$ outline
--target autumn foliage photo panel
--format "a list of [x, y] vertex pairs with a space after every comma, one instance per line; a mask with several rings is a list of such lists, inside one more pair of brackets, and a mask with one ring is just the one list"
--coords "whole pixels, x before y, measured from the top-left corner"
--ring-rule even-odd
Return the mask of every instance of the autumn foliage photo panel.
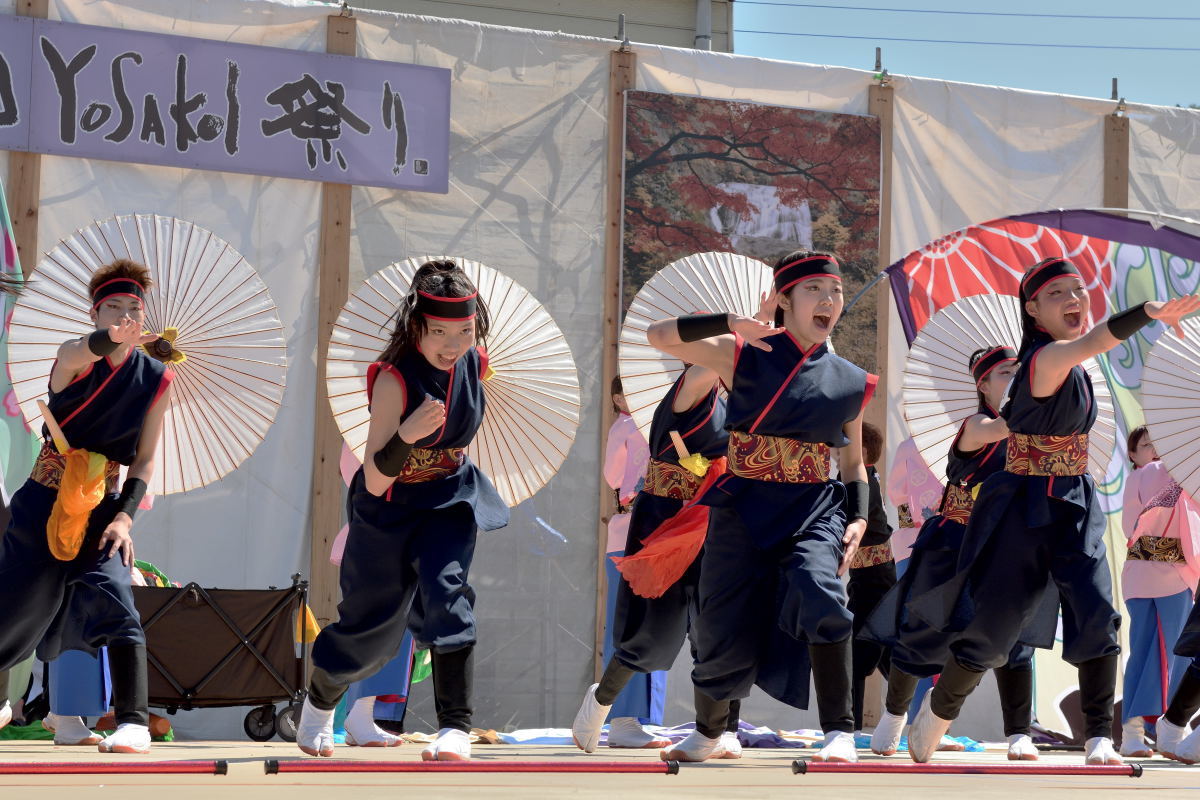
[[[771, 263], [793, 249], [808, 248], [836, 253], [844, 269], [846, 302], [878, 273], [878, 222], [880, 179], [880, 134], [878, 118], [677, 95], [630, 91], [626, 93], [625, 191], [622, 286], [623, 308], [627, 308], [642, 285], [657, 272], [677, 259], [705, 251], [729, 251]], [[875, 372], [876, 315], [874, 302], [860, 302], [838, 325], [833, 338], [838, 353]]]

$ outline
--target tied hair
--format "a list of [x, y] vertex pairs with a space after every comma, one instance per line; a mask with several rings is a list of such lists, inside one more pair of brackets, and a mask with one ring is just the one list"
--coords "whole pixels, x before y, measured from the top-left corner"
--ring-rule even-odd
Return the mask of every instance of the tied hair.
[[[440, 297], [453, 298], [468, 297], [478, 290], [460, 266], [452, 259], [439, 259], [426, 262], [419, 267], [412, 280], [409, 290], [388, 322], [394, 323], [388, 343], [380, 355], [379, 360], [396, 365], [404, 356], [417, 351], [420, 338], [428, 331], [428, 320], [417, 309], [418, 291]], [[476, 297], [475, 342], [477, 346], [485, 343], [490, 329], [490, 314], [482, 297]]]

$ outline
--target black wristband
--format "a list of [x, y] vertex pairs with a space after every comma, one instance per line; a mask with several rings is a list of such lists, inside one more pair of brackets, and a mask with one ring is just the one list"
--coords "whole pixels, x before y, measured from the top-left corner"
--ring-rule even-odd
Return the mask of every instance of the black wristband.
[[857, 519], [867, 520], [869, 515], [869, 488], [867, 482], [859, 480], [853, 480], [845, 484], [846, 492], [846, 502], [845, 509], [847, 524]]
[[682, 342], [698, 341], [720, 335], [730, 333], [728, 314], [722, 313], [718, 314], [698, 314], [678, 317], [676, 321], [678, 334]]
[[124, 512], [132, 519], [135, 515], [141, 501], [144, 497], [148, 488], [146, 482], [139, 478], [129, 477], [124, 481], [118, 500], [117, 513]]
[[113, 341], [107, 329], [102, 329], [94, 332], [87, 337], [87, 344], [89, 349], [95, 356], [102, 357], [109, 355], [117, 349], [118, 343]]
[[388, 477], [395, 477], [400, 475], [413, 448], [412, 444], [406, 442], [396, 433], [374, 456], [374, 463], [379, 472]]
[[1131, 337], [1139, 330], [1153, 321], [1144, 308], [1146, 304], [1142, 303], [1112, 315], [1106, 322], [1109, 331], [1116, 339], [1125, 340]]

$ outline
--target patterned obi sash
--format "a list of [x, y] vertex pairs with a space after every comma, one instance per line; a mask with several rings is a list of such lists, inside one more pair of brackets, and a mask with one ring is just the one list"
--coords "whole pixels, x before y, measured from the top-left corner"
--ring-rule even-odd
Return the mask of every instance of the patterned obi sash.
[[[46, 442], [43, 446], [37, 457], [30, 476], [32, 480], [46, 487], [57, 490], [61, 487], [66, 461], [65, 457], [56, 450], [53, 444]], [[105, 493], [110, 494], [118, 491], [120, 464], [114, 461], [108, 461], [105, 468]]]
[[400, 474], [395, 479], [398, 483], [420, 483], [433, 481], [453, 475], [465, 461], [465, 448], [441, 448], [437, 449], [414, 447], [411, 452]]
[[1005, 470], [1013, 474], [1031, 476], [1077, 476], [1085, 474], [1087, 467], [1088, 434], [1078, 434], [1059, 436], [1009, 433]]
[[703, 478], [699, 477], [686, 468], [679, 465], [651, 458], [643, 491], [655, 496], [677, 500], [688, 501], [692, 499], [703, 482]]
[[851, 560], [850, 569], [856, 569], [874, 566], [890, 562], [894, 560], [890, 541], [877, 545], [860, 547]]
[[940, 513], [943, 518], [956, 522], [965, 526], [969, 521], [975, 500], [975, 493], [970, 489], [952, 483], [947, 486]]
[[729, 472], [744, 478], [781, 483], [823, 483], [829, 480], [830, 460], [830, 449], [826, 444], [805, 442], [786, 438], [732, 431], [729, 438], [728, 451]]
[[1134, 560], [1169, 563], [1185, 563], [1186, 559], [1181, 548], [1181, 541], [1177, 538], [1147, 536], [1143, 535], [1138, 537], [1130, 546], [1126, 556], [1127, 560]]

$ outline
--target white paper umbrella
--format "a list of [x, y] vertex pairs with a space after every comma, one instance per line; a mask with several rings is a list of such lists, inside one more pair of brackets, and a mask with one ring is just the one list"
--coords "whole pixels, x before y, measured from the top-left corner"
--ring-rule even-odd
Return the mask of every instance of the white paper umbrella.
[[1200, 437], [1196, 434], [1200, 423], [1197, 412], [1200, 407], [1200, 319], [1192, 317], [1181, 322], [1187, 337], [1181, 340], [1172, 332], [1163, 332], [1151, 349], [1142, 377], [1142, 401], [1145, 418], [1155, 448], [1172, 477], [1193, 497], [1200, 497]]
[[173, 400], [166, 413], [150, 491], [160, 495], [195, 489], [222, 478], [253, 453], [273, 421], [284, 392], [286, 352], [282, 325], [267, 288], [250, 264], [227, 242], [191, 222], [158, 215], [127, 215], [96, 222], [57, 243], [44, 257], [18, 300], [12, 317], [8, 366], [19, 405], [30, 426], [42, 427], [36, 402], [47, 397], [48, 380], [59, 344], [91, 332], [88, 280], [98, 268], [117, 259], [130, 259], [148, 266], [155, 284], [146, 297], [146, 328], [158, 334], [173, 328], [173, 347], [185, 357], [174, 362]]
[[[905, 365], [902, 386], [905, 419], [918, 450], [935, 475], [944, 480], [948, 452], [963, 420], [977, 411], [978, 403], [975, 387], [968, 365], [969, 356], [979, 348], [1003, 344], [1017, 349], [1021, 340], [1018, 299], [1011, 295], [989, 295], [967, 296], [940, 310], [920, 331], [911, 346]], [[1110, 391], [1101, 369], [1093, 358], [1084, 363], [1092, 379], [1098, 411], [1097, 420], [1089, 435], [1089, 471], [1098, 482], [1104, 479], [1116, 441], [1115, 410]]]
[[644, 435], [648, 436], [655, 409], [684, 368], [682, 363], [649, 345], [646, 332], [652, 322], [697, 312], [731, 312], [750, 317], [758, 311], [763, 293], [770, 292], [772, 287], [772, 269], [761, 261], [728, 252], [708, 252], [685, 257], [665, 267], [644, 284], [633, 299], [622, 327], [619, 344], [619, 369], [625, 396], [632, 416]]
[[[564, 336], [547, 311], [528, 291], [496, 270], [475, 261], [455, 258], [475, 285], [489, 310], [491, 329], [485, 345], [494, 376], [483, 384], [488, 407], [482, 426], [468, 449], [471, 458], [492, 480], [502, 498], [512, 507], [533, 495], [549, 481], [564, 461], [579, 425], [580, 393], [577, 371]], [[326, 382], [333, 413], [343, 437], [361, 462], [370, 422], [366, 390], [366, 370], [385, 348], [394, 324], [390, 321], [420, 264], [432, 259], [425, 257], [394, 263], [371, 276], [348, 300], [336, 322], [330, 342]]]

